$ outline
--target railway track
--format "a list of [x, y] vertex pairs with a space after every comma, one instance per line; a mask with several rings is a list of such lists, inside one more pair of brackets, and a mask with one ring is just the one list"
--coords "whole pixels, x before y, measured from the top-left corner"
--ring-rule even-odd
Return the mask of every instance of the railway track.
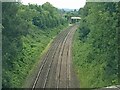
[[74, 33], [77, 28], [77, 25], [76, 25], [69, 27], [67, 30], [63, 31], [56, 37], [51, 45], [50, 49], [48, 51], [42, 61], [40, 66], [39, 71], [37, 74], [33, 84], [32, 85], [32, 89], [34, 90], [36, 88], [69, 88], [71, 84], [70, 85], [71, 81], [70, 83], [72, 77], [71, 76], [71, 50], [72, 38]]
[[[66, 61], [70, 61], [68, 59], [69, 55], [68, 57], [69, 54], [68, 54], [70, 50], [69, 47], [67, 50], [67, 46], [68, 48], [70, 43], [68, 43], [71, 36], [71, 33], [73, 33], [72, 28], [71, 30], [68, 34], [64, 40], [63, 45], [61, 51], [59, 55], [59, 59], [58, 64], [59, 62], [58, 66], [57, 75], [57, 88], [61, 88], [59, 87], [65, 88], [69, 88], [69, 84], [70, 74], [69, 75], [70, 71], [70, 69], [68, 68], [70, 68], [69, 65], [70, 67], [70, 63]], [[68, 69], [69, 72], [67, 72]]]

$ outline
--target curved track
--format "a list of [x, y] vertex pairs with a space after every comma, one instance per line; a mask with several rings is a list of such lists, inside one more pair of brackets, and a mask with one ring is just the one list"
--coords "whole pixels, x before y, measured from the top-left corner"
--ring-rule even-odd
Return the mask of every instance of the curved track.
[[50, 48], [42, 60], [39, 70], [31, 87], [33, 88], [31, 89], [38, 88], [71, 88], [78, 87], [79, 85], [78, 81], [77, 80], [76, 76], [73, 71], [72, 66], [71, 58], [72, 60], [71, 54], [71, 50], [72, 40], [74, 33], [78, 26], [76, 25], [72, 25], [74, 26], [70, 26], [67, 30], [62, 31], [54, 40], [52, 43]]

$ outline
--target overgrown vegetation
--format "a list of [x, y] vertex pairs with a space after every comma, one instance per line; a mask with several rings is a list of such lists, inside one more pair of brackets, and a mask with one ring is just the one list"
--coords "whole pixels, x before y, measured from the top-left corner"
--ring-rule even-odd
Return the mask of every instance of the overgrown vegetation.
[[39, 5], [34, 5], [30, 4], [28, 5], [23, 5], [20, 3], [2, 3], [2, 26], [3, 24], [2, 41], [3, 50], [2, 54], [3, 58], [2, 70], [3, 76], [2, 80], [3, 88], [8, 88], [21, 87], [26, 78], [29, 73], [29, 71], [33, 68], [34, 64], [38, 61], [42, 52], [51, 40], [66, 26], [67, 26], [67, 21], [62, 17], [60, 12], [57, 8], [53, 7], [50, 3], [47, 2], [41, 6]]
[[119, 27], [120, 29], [119, 23], [119, 19], [120, 7], [119, 5], [120, 3], [92, 3], [88, 2], [90, 3], [86, 3], [85, 7], [80, 9], [79, 12], [82, 19], [81, 19], [80, 23], [80, 27], [77, 31], [74, 38], [73, 49], [73, 58], [74, 66], [76, 69], [80, 82], [80, 87], [83, 88], [94, 88], [107, 86], [119, 84], [118, 79], [120, 80], [118, 77], [119, 73], [118, 74], [119, 71], [118, 66], [119, 54], [118, 50], [120, 46], [118, 38], [119, 38]]

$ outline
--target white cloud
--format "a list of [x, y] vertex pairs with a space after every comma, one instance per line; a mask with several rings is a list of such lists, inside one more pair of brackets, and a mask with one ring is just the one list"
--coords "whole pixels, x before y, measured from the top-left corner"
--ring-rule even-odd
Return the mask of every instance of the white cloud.
[[22, 0], [20, 1], [24, 3], [22, 4], [28, 4], [28, 3], [41, 5], [45, 3], [45, 2], [49, 2], [54, 6], [58, 8], [65, 8], [74, 9], [78, 9], [84, 6], [86, 1], [87, 0]]

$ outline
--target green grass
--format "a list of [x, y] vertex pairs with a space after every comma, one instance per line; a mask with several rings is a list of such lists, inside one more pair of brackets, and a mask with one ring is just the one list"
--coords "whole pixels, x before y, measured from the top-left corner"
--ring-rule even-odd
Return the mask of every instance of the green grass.
[[94, 51], [94, 49], [91, 44], [87, 43], [88, 42], [84, 43], [83, 42], [79, 40], [79, 30], [78, 30], [75, 32], [73, 44], [72, 50], [73, 48], [73, 61], [74, 67], [75, 69], [80, 82], [80, 88], [96, 88], [108, 86], [112, 85], [117, 84], [118, 80], [117, 79], [117, 75], [112, 74], [110, 70], [107, 72], [110, 72], [110, 74], [106, 73], [104, 69], [107, 67], [107, 62], [106, 57], [107, 57], [106, 53], [99, 54], [95, 53], [93, 53]]

